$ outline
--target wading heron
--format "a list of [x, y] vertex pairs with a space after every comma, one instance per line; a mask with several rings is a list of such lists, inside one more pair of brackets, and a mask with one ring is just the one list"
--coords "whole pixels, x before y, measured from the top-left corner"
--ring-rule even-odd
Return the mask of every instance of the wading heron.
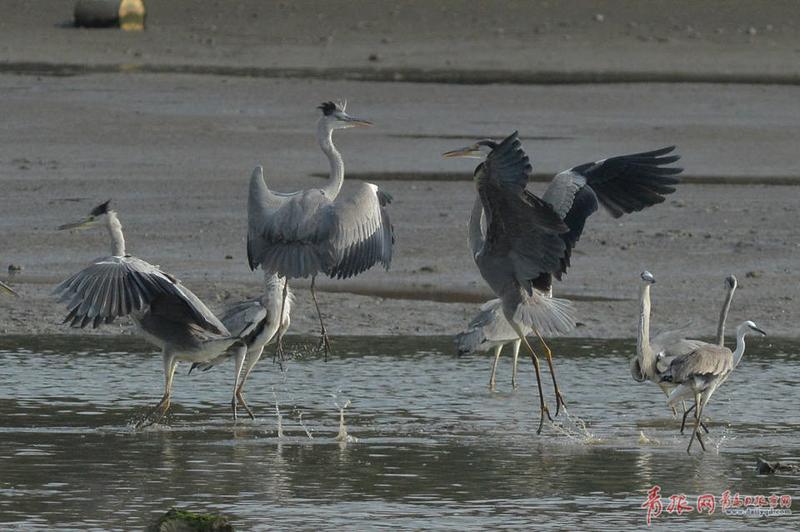
[[[247, 404], [243, 395], [244, 386], [252, 370], [261, 357], [266, 346], [274, 341], [279, 336], [283, 335], [290, 325], [290, 315], [294, 297], [290, 289], [286, 288], [287, 297], [284, 305], [283, 292], [287, 282], [285, 278], [265, 272], [264, 277], [264, 294], [259, 298], [242, 301], [227, 308], [220, 318], [231, 334], [240, 338], [247, 345], [235, 347], [235, 372], [238, 377], [235, 384], [231, 403], [234, 421], [237, 417], [237, 402], [243, 406], [251, 418], [256, 418]], [[230, 351], [209, 362], [193, 364], [192, 369], [196, 367], [206, 371], [230, 356]]]
[[744, 321], [736, 329], [736, 348], [733, 352], [728, 348], [708, 343], [701, 345], [689, 353], [674, 358], [665, 371], [659, 374], [660, 382], [670, 383], [674, 388], [669, 395], [668, 404], [674, 408], [679, 402], [694, 398], [695, 410], [695, 421], [687, 450], [689, 454], [695, 436], [704, 451], [706, 450], [699, 429], [703, 410], [714, 392], [728, 377], [741, 360], [745, 350], [745, 338], [747, 334], [757, 333], [766, 336], [765, 332], [752, 321]]
[[571, 251], [582, 233], [586, 219], [602, 205], [615, 218], [664, 201], [664, 196], [674, 192], [681, 168], [663, 166], [679, 160], [678, 155], [670, 155], [674, 147], [615, 157], [577, 166], [556, 175], [541, 199], [526, 189], [532, 168], [515, 131], [501, 142], [482, 140], [472, 145], [445, 153], [444, 157], [467, 157], [486, 158], [475, 168], [474, 177], [478, 194], [473, 206], [469, 227], [469, 241], [473, 256], [482, 276], [503, 302], [503, 313], [531, 355], [539, 387], [541, 417], [537, 432], [541, 432], [545, 416], [552, 419], [543, 397], [538, 358], [524, 336], [525, 328], [532, 329], [544, 346], [556, 396], [556, 416], [564, 402], [558, 387], [552, 363], [552, 354], [541, 336], [565, 333], [574, 327], [573, 309], [569, 301], [552, 297], [552, 279], [560, 279], [570, 265]]
[[514, 329], [503, 315], [501, 299], [493, 299], [482, 305], [480, 312], [470, 321], [466, 330], [456, 335], [455, 340], [457, 351], [459, 356], [470, 354], [477, 351], [482, 352], [493, 348], [494, 354], [494, 359], [491, 371], [489, 385], [490, 391], [495, 391], [497, 365], [503, 348], [507, 343], [512, 343], [513, 362], [512, 371], [512, 387], [516, 389], [517, 366], [519, 352], [521, 345], [521, 341]]
[[76, 229], [102, 225], [108, 230], [111, 242], [111, 254], [94, 260], [89, 266], [76, 273], [57, 286], [54, 292], [70, 311], [63, 322], [81, 328], [91, 324], [93, 328], [113, 322], [116, 318], [130, 315], [147, 341], [161, 349], [165, 376], [165, 391], [159, 403], [139, 422], [138, 427], [155, 424], [163, 418], [169, 407], [174, 374], [179, 361], [200, 362], [211, 360], [238, 341], [200, 299], [174, 277], [148, 262], [127, 254], [121, 224], [116, 212], [110, 208], [110, 200], [92, 209], [87, 219], [60, 226], [59, 230]]
[[[669, 383], [659, 382], [658, 373], [665, 371], [675, 357], [687, 354], [706, 342], [685, 338], [685, 327], [660, 333], [651, 340], [649, 334], [650, 308], [651, 310], [650, 286], [656, 282], [652, 273], [646, 271], [641, 274], [642, 284], [640, 290], [640, 322], [636, 355], [631, 363], [631, 375], [638, 382], [651, 381], [657, 384], [667, 396], [673, 387]], [[725, 279], [726, 295], [720, 312], [717, 330], [717, 345], [724, 346], [724, 330], [733, 295], [738, 285], [735, 275], [730, 275]], [[696, 407], [692, 405], [689, 409], [684, 408], [683, 420], [681, 427], [682, 433], [687, 414]], [[704, 430], [708, 431], [705, 425], [700, 423]]]
[[[262, 167], [257, 167], [252, 175], [249, 192], [247, 249], [249, 266], [254, 270], [260, 265], [266, 272], [275, 273], [288, 279], [311, 277], [311, 292], [320, 322], [321, 333], [320, 346], [324, 348], [326, 357], [331, 349], [315, 293], [315, 277], [321, 273], [333, 278], [345, 279], [360, 274], [380, 262], [388, 271], [391, 260], [394, 241], [393, 230], [386, 207], [392, 198], [373, 184], [362, 182], [347, 194], [339, 195], [344, 179], [344, 161], [333, 143], [332, 136], [336, 129], [370, 126], [370, 122], [350, 116], [345, 111], [345, 104], [326, 102], [319, 106], [322, 112], [317, 128], [317, 139], [330, 164], [330, 176], [323, 186], [286, 193], [275, 192], [269, 189], [264, 180]], [[283, 356], [280, 334], [277, 351]]]

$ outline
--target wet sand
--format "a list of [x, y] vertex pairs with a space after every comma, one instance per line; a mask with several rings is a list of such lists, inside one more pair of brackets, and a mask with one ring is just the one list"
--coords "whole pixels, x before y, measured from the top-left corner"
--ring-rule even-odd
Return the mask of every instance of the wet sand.
[[[713, 81], [731, 73], [751, 76], [798, 75], [797, 14], [778, 1], [758, 11], [736, 2], [724, 15], [704, 16], [687, 1], [660, 18], [658, 8], [644, 12], [628, 2], [530, 7], [523, 13], [500, 8], [472, 13], [457, 3], [445, 3], [437, 13], [417, 2], [377, 10], [371, 2], [357, 5], [289, 3], [272, 13], [256, 2], [229, 3], [229, 18], [199, 2], [150, 2], [150, 28], [142, 36], [58, 27], [70, 17], [39, 2], [11, 2], [10, 17], [0, 23], [0, 113], [6, 125], [0, 133], [0, 273], [11, 263], [24, 267], [11, 281], [24, 298], [0, 300], [0, 332], [48, 334], [66, 332], [59, 322], [65, 311], [48, 296], [54, 284], [107, 250], [106, 232], [58, 233], [54, 227], [81, 217], [95, 204], [113, 197], [125, 229], [129, 252], [172, 272], [214, 308], [258, 294], [261, 273], [248, 270], [244, 250], [246, 185], [253, 167], [263, 163], [270, 185], [286, 191], [315, 183], [328, 166], [314, 142], [315, 105], [330, 98], [349, 98], [349, 110], [377, 123], [373, 130], [339, 132], [336, 137], [351, 178], [374, 180], [394, 196], [391, 212], [398, 240], [391, 272], [374, 270], [354, 280], [321, 282], [323, 309], [333, 334], [451, 334], [461, 329], [488, 294], [466, 246], [466, 224], [474, 193], [471, 161], [443, 161], [438, 154], [481, 137], [502, 135], [519, 128], [540, 180], [573, 164], [677, 143], [686, 182], [660, 206], [615, 221], [602, 211], [591, 218], [576, 250], [571, 271], [555, 293], [576, 299], [580, 324], [573, 336], [634, 337], [638, 272], [647, 267], [659, 278], [653, 293], [655, 328], [694, 320], [696, 334], [712, 335], [727, 273], [736, 273], [741, 284], [732, 308], [731, 324], [751, 318], [773, 335], [795, 337], [800, 297], [797, 146], [800, 88], [787, 79], [766, 84], [677, 83], [699, 73]], [[385, 82], [328, 79], [343, 67], [447, 72], [452, 79], [475, 71], [498, 78], [498, 71], [546, 74], [661, 73], [664, 83], [477, 85], [473, 84]], [[300, 280], [292, 333], [313, 333], [316, 323], [306, 283]], [[58, 77], [58, 65], [111, 66], [132, 63], [130, 71]], [[304, 75], [287, 78], [241, 75], [216, 68], [300, 68]], [[176, 65], [208, 66], [208, 74], [182, 75]], [[162, 73], [136, 73], [137, 65], [167, 65]], [[19, 64], [45, 65], [39, 74], [19, 74]], [[98, 329], [99, 334], [118, 333], [120, 326]]]

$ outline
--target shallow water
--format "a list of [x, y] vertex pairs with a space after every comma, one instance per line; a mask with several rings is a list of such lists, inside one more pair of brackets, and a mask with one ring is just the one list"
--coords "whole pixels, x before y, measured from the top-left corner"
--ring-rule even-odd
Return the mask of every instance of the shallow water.
[[[756, 456], [791, 462], [798, 454], [797, 384], [800, 366], [799, 344], [765, 339], [751, 341], [741, 366], [715, 395], [705, 413], [711, 418], [706, 454], [686, 455], [687, 436], [681, 436], [659, 390], [652, 384], [636, 384], [629, 376], [628, 361], [634, 347], [633, 341], [553, 340], [558, 378], [570, 410], [537, 436], [538, 406], [530, 361], [520, 357], [519, 389], [510, 389], [511, 356], [505, 355], [498, 370], [497, 393], [488, 392], [489, 356], [453, 357], [450, 338], [334, 338], [335, 355], [326, 363], [310, 353], [291, 361], [283, 375], [266, 355], [249, 380], [246, 395], [258, 418], [232, 421], [229, 410], [233, 368], [230, 362], [209, 372], [186, 375], [187, 366], [179, 366], [168, 424], [136, 433], [131, 425], [162, 393], [163, 377], [160, 359], [147, 345], [130, 338], [50, 338], [0, 337], [0, 439], [0, 529], [140, 529], [171, 507], [226, 513], [240, 529], [337, 527], [350, 529], [399, 528], [475, 529], [532, 527], [614, 529], [645, 526], [647, 489], [660, 485], [664, 513], [653, 520], [653, 529], [690, 524], [716, 529], [797, 528], [798, 516], [747, 518], [724, 515], [719, 507], [721, 492], [800, 498], [800, 475], [756, 476]], [[667, 513], [670, 494], [685, 494], [692, 507], [703, 492], [716, 495], [715, 514]], [[340, 408], [350, 401], [344, 416], [349, 441], [338, 441]], [[302, 352], [307, 348], [297, 339], [291, 350]], [[283, 436], [278, 438], [277, 403]]]

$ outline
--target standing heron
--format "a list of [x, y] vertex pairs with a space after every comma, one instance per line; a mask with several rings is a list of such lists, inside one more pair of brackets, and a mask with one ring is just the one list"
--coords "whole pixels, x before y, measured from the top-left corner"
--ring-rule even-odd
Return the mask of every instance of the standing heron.
[[[652, 273], [645, 271], [640, 275], [643, 282], [640, 291], [640, 324], [638, 332], [637, 351], [636, 355], [631, 362], [631, 375], [638, 382], [650, 381], [657, 383], [665, 395], [669, 395], [673, 387], [668, 382], [660, 382], [658, 374], [666, 370], [672, 360], [679, 356], [686, 355], [705, 343], [699, 340], [685, 339], [685, 328], [662, 332], [650, 340], [649, 331], [650, 311], [651, 307], [650, 286], [656, 282]], [[724, 330], [733, 295], [738, 285], [735, 275], [730, 275], [725, 279], [726, 295], [720, 313], [717, 331], [717, 346], [724, 347]], [[692, 405], [689, 409], [684, 408], [681, 433], [685, 424], [686, 416], [696, 407]], [[708, 431], [706, 427], [701, 423], [704, 430]]]
[[4, 283], [0, 280], [0, 293], [3, 293], [19, 297], [19, 294], [9, 286]]
[[515, 330], [504, 316], [502, 309], [502, 301], [498, 299], [493, 299], [484, 304], [478, 314], [469, 322], [467, 330], [456, 335], [455, 342], [459, 356], [469, 354], [478, 351], [494, 350], [494, 359], [491, 371], [489, 385], [490, 391], [495, 391], [496, 371], [500, 355], [504, 346], [512, 342], [513, 355], [512, 378], [512, 387], [516, 389], [517, 365], [521, 342]]
[[[271, 191], [265, 184], [262, 167], [257, 167], [253, 172], [249, 189], [247, 250], [249, 266], [254, 270], [260, 265], [266, 272], [275, 273], [288, 279], [311, 277], [311, 293], [319, 319], [321, 331], [320, 346], [324, 348], [326, 357], [330, 351], [330, 346], [315, 292], [315, 277], [322, 272], [332, 278], [344, 279], [355, 276], [380, 263], [388, 270], [392, 256], [394, 233], [386, 208], [392, 198], [373, 184], [363, 182], [347, 195], [339, 196], [344, 180], [344, 166], [342, 158], [333, 143], [332, 137], [334, 130], [371, 126], [370, 122], [350, 116], [345, 111], [345, 104], [326, 102], [319, 106], [322, 112], [317, 128], [317, 139], [330, 164], [330, 177], [325, 185], [289, 193]], [[283, 351], [279, 334], [278, 350], [282, 357]]]
[[109, 324], [119, 317], [130, 315], [141, 330], [145, 339], [162, 350], [165, 379], [165, 391], [160, 401], [137, 426], [140, 427], [156, 423], [162, 419], [169, 408], [173, 378], [179, 361], [201, 362], [211, 360], [239, 341], [201, 301], [175, 277], [163, 271], [159, 267], [127, 254], [121, 224], [116, 212], [110, 208], [110, 200], [92, 209], [87, 219], [60, 226], [58, 230], [77, 229], [103, 224], [108, 230], [111, 242], [111, 255], [95, 259], [91, 265], [73, 275], [57, 286], [54, 292], [62, 303], [66, 303], [69, 312], [64, 321], [74, 327], [83, 328], [90, 324], [95, 328], [104, 323]]
[[[249, 375], [261, 357], [266, 346], [274, 341], [279, 336], [283, 335], [290, 325], [290, 313], [294, 297], [290, 289], [286, 288], [287, 297], [284, 305], [282, 293], [287, 283], [285, 278], [265, 272], [264, 293], [260, 298], [242, 301], [231, 306], [225, 310], [220, 318], [222, 322], [234, 336], [241, 338], [245, 345], [236, 347], [235, 360], [235, 375], [240, 376], [234, 384], [234, 389], [231, 403], [234, 421], [237, 417], [237, 402], [244, 407], [251, 419], [256, 418], [244, 399], [243, 389]], [[205, 363], [194, 363], [192, 369], [198, 367], [204, 371], [209, 369], [229, 356], [227, 352], [213, 360]], [[240, 374], [243, 367], [244, 373]]]
[[671, 361], [665, 372], [659, 373], [660, 382], [668, 383], [675, 388], [669, 393], [668, 404], [674, 408], [679, 402], [689, 399], [694, 399], [695, 409], [695, 421], [687, 450], [689, 454], [695, 436], [704, 451], [706, 450], [699, 431], [703, 410], [714, 392], [728, 377], [744, 355], [745, 347], [745, 336], [754, 332], [766, 336], [765, 332], [752, 321], [744, 321], [737, 327], [736, 348], [733, 352], [728, 348], [706, 343], [699, 346], [691, 352], [677, 357]]
[[664, 201], [664, 196], [674, 192], [681, 168], [663, 167], [678, 160], [671, 147], [583, 164], [557, 174], [541, 199], [526, 189], [532, 168], [515, 131], [501, 142], [482, 140], [470, 146], [445, 153], [444, 157], [469, 157], [486, 158], [473, 172], [478, 194], [473, 206], [469, 227], [469, 242], [476, 263], [483, 277], [503, 303], [503, 313], [531, 355], [539, 386], [541, 417], [537, 433], [541, 432], [545, 416], [552, 420], [542, 393], [538, 358], [525, 337], [523, 329], [531, 328], [544, 346], [556, 397], [556, 416], [564, 401], [557, 384], [551, 352], [541, 336], [569, 332], [574, 326], [571, 302], [552, 297], [552, 279], [560, 279], [570, 265], [571, 251], [580, 237], [587, 218], [602, 205], [616, 218]]

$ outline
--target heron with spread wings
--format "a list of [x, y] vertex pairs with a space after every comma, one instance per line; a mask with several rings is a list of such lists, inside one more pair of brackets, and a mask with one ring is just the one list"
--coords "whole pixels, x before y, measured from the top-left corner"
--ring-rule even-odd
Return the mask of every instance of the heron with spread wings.
[[525, 337], [526, 329], [532, 329], [544, 346], [556, 397], [556, 416], [564, 403], [553, 368], [552, 355], [542, 336], [566, 333], [574, 327], [573, 307], [569, 301], [552, 297], [553, 278], [560, 280], [570, 265], [571, 252], [581, 235], [587, 218], [601, 205], [615, 218], [663, 202], [665, 195], [674, 192], [681, 168], [665, 166], [680, 159], [673, 153], [674, 147], [616, 157], [579, 165], [556, 175], [541, 198], [526, 190], [532, 166], [521, 145], [518, 133], [514, 132], [499, 143], [484, 139], [472, 145], [445, 153], [444, 157], [471, 157], [485, 159], [475, 168], [474, 177], [478, 194], [474, 203], [469, 225], [469, 244], [480, 273], [502, 302], [503, 314], [531, 355], [538, 383], [541, 415], [537, 432], [541, 432], [545, 417], [552, 419], [543, 395], [538, 357]]
[[[289, 193], [272, 191], [265, 182], [262, 167], [257, 167], [252, 174], [249, 193], [247, 249], [249, 266], [254, 270], [260, 265], [265, 271], [290, 279], [311, 277], [311, 293], [319, 319], [321, 332], [320, 345], [328, 356], [330, 345], [315, 293], [316, 276], [323, 273], [331, 278], [346, 279], [357, 275], [379, 263], [388, 270], [391, 262], [394, 242], [393, 228], [386, 208], [393, 198], [373, 184], [364, 182], [360, 183], [347, 193], [339, 195], [345, 178], [343, 159], [333, 143], [332, 137], [334, 130], [371, 126], [370, 122], [347, 115], [344, 103], [326, 102], [319, 106], [322, 113], [317, 126], [317, 140], [330, 165], [330, 175], [325, 185]], [[277, 351], [283, 356], [281, 339], [279, 334]], [[285, 303], [287, 291], [286, 287], [282, 296]]]
[[100, 225], [105, 225], [111, 240], [111, 254], [94, 260], [89, 266], [76, 273], [58, 285], [54, 292], [70, 311], [63, 322], [82, 329], [90, 324], [94, 328], [124, 316], [131, 316], [146, 340], [162, 350], [165, 379], [165, 391], [160, 401], [137, 426], [155, 424], [163, 418], [169, 407], [174, 374], [179, 361], [202, 362], [213, 359], [239, 341], [206, 306], [202, 301], [176, 278], [158, 267], [127, 253], [121, 223], [108, 201], [92, 209], [87, 219], [60, 226], [60, 230], [79, 229]]

